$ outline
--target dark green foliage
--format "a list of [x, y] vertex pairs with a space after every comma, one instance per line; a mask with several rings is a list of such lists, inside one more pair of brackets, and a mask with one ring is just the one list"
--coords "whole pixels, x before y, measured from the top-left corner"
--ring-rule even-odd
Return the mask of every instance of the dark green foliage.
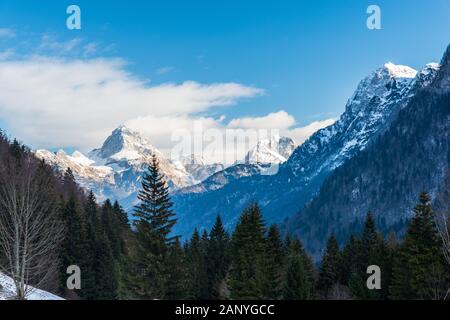
[[341, 264], [341, 254], [337, 240], [335, 236], [331, 235], [328, 241], [323, 258], [321, 264], [320, 270], [317, 283], [317, 289], [320, 296], [325, 298], [329, 296], [330, 292], [333, 288], [333, 287], [339, 283], [339, 267]]
[[[201, 236], [196, 229], [191, 239], [182, 247], [177, 237], [171, 237], [171, 228], [175, 222], [167, 187], [154, 159], [147, 174], [146, 191], [141, 193], [145, 205], [137, 206], [135, 227], [132, 231], [127, 214], [116, 201], [113, 205], [109, 200], [99, 206], [92, 191], [86, 195], [78, 186], [70, 168], [61, 176], [55, 176], [51, 186], [45, 190], [49, 203], [58, 203], [58, 217], [64, 224], [65, 238], [59, 253], [61, 262], [59, 278], [61, 294], [68, 298], [97, 299], [283, 299], [301, 300], [317, 298], [326, 299], [442, 299], [448, 290], [450, 270], [444, 259], [441, 242], [437, 234], [429, 196], [422, 193], [406, 232], [404, 239], [397, 240], [394, 234], [402, 228], [394, 226], [389, 230], [382, 215], [368, 214], [364, 223], [355, 219], [351, 224], [351, 236], [330, 237], [321, 261], [317, 282], [314, 265], [299, 240], [288, 237], [284, 242], [276, 225], [266, 230], [261, 211], [257, 204], [251, 205], [243, 212], [231, 238], [227, 234], [219, 215], [209, 233], [204, 229]], [[17, 142], [7, 143], [0, 138], [0, 165], [4, 165], [4, 157], [10, 157], [13, 163], [29, 157], [29, 150]], [[82, 290], [70, 291], [65, 288], [66, 267], [73, 264], [80, 266], [82, 274]], [[367, 268], [372, 264], [381, 268], [381, 290], [367, 290]], [[53, 174], [50, 167], [40, 161], [38, 170], [43, 177]], [[438, 197], [438, 208], [445, 211], [447, 197]], [[385, 242], [380, 230], [392, 233]], [[19, 164], [11, 165], [11, 170], [21, 170]], [[0, 264], [5, 262], [0, 251]], [[342, 251], [338, 248], [340, 243], [345, 244]], [[334, 215], [333, 220], [339, 221], [339, 215]]]
[[245, 210], [241, 216], [232, 238], [232, 244], [231, 267], [229, 279], [229, 283], [232, 299], [264, 299], [268, 283], [267, 264], [267, 239], [264, 237], [266, 232], [260, 208], [257, 204], [252, 204]]
[[[403, 235], [407, 227], [406, 223], [409, 218], [405, 208], [413, 207], [415, 197], [424, 189], [437, 190], [440, 186], [448, 173], [450, 148], [448, 133], [450, 129], [450, 97], [448, 93], [438, 94], [430, 88], [419, 92], [406, 107], [401, 109], [390, 127], [375, 141], [335, 170], [324, 182], [317, 197], [286, 224], [288, 231], [300, 237], [307, 248], [316, 258], [320, 258], [321, 250], [325, 247], [326, 235], [335, 232], [341, 244], [351, 234], [360, 233], [356, 228], [352, 230], [354, 218], [370, 210], [385, 219], [384, 227], [380, 217], [377, 222], [381, 232], [385, 235], [394, 230], [398, 235]], [[444, 205], [448, 207], [448, 202]]]
[[167, 299], [176, 300], [185, 299], [187, 298], [188, 280], [187, 275], [186, 258], [182, 248], [178, 239], [177, 239], [170, 249], [168, 255], [167, 260], [168, 274], [166, 296]]
[[[355, 239], [348, 243], [347, 254], [353, 253], [353, 257], [349, 256], [350, 260], [354, 260], [351, 270], [345, 270], [348, 278], [343, 281], [347, 281], [352, 295], [355, 298], [367, 300], [368, 299], [383, 299], [387, 298], [388, 290], [388, 280], [390, 276], [392, 265], [388, 248], [381, 234], [377, 232], [374, 220], [372, 214], [368, 212], [359, 244]], [[372, 265], [379, 266], [382, 273], [381, 282], [381, 290], [368, 290], [365, 279], [368, 277], [367, 268]]]
[[192, 237], [185, 250], [186, 254], [187, 271], [188, 285], [187, 295], [189, 299], [205, 299], [209, 298], [208, 287], [208, 276], [206, 266], [206, 262], [205, 239], [200, 237], [197, 229], [195, 229]]
[[169, 194], [169, 190], [166, 181], [159, 168], [159, 163], [155, 155], [153, 155], [151, 164], [148, 167], [148, 171], [143, 175], [142, 188], [139, 192], [138, 199], [141, 201], [139, 205], [135, 207], [134, 216], [137, 220], [137, 223], [146, 223], [150, 224], [150, 228], [162, 236], [165, 242], [168, 244], [172, 243], [175, 239], [175, 237], [169, 237], [172, 228], [176, 222], [175, 215], [171, 208], [172, 204]]
[[286, 250], [282, 241], [279, 229], [277, 225], [272, 225], [269, 229], [267, 237], [267, 269], [268, 283], [267, 290], [265, 294], [267, 298], [272, 299], [281, 299], [283, 292], [283, 268], [279, 267], [285, 263], [286, 258]]
[[229, 252], [229, 244], [230, 240], [229, 236], [224, 229], [220, 216], [217, 216], [216, 221], [209, 235], [209, 240], [206, 245], [206, 269], [208, 280], [208, 286], [207, 290], [209, 299], [224, 299], [225, 280], [228, 270], [230, 261]]
[[423, 192], [420, 196], [419, 203], [414, 210], [414, 216], [410, 223], [403, 243], [399, 249], [394, 264], [392, 284], [390, 290], [390, 296], [394, 299], [442, 299], [448, 288], [448, 276], [449, 268], [444, 262], [440, 244], [434, 222], [434, 215], [430, 203], [430, 199], [427, 193]]
[[167, 184], [163, 175], [161, 174], [158, 161], [155, 155], [153, 155], [152, 161], [148, 167], [148, 171], [143, 175], [142, 188], [139, 193], [138, 197], [141, 202], [135, 209], [134, 213], [136, 230], [136, 246], [132, 255], [135, 262], [134, 263], [136, 273], [133, 277], [134, 288], [136, 296], [146, 299], [163, 299], [167, 297], [167, 283], [170, 277], [170, 271], [168, 268], [168, 259], [173, 260], [170, 250], [177, 241], [177, 237], [169, 237], [171, 229], [176, 222], [175, 215], [171, 209], [172, 205]]
[[314, 298], [314, 269], [312, 261], [305, 251], [299, 240], [291, 240], [288, 249], [288, 255], [283, 298], [287, 300], [309, 300]]

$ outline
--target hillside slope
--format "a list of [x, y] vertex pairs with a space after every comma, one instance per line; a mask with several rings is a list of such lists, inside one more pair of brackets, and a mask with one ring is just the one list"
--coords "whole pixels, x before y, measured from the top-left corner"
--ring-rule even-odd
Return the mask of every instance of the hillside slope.
[[405, 108], [401, 109], [389, 129], [371, 145], [334, 171], [324, 183], [317, 197], [284, 225], [287, 231], [296, 235], [302, 239], [309, 251], [316, 255], [322, 250], [329, 235], [333, 232], [342, 243], [348, 235], [357, 231], [368, 211], [372, 212], [379, 226], [384, 232], [401, 231], [402, 226], [411, 215], [419, 193], [423, 190], [429, 191], [434, 198], [444, 182], [450, 166], [450, 46], [443, 58], [439, 70], [429, 85], [419, 89]]

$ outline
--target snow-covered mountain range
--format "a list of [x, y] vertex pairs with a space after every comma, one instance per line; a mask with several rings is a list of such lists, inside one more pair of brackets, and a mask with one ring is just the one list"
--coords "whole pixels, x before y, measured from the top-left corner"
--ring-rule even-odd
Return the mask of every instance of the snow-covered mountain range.
[[235, 224], [241, 211], [251, 201], [258, 201], [263, 210], [267, 223], [279, 223], [297, 212], [316, 195], [326, 177], [338, 167], [366, 147], [387, 129], [400, 110], [405, 107], [419, 89], [429, 85], [440, 66], [436, 64], [429, 64], [419, 72], [409, 67], [387, 63], [369, 75], [360, 82], [351, 98], [347, 102], [344, 113], [336, 123], [317, 132], [295, 150], [286, 162], [280, 165], [278, 173], [272, 176], [254, 175], [235, 180], [220, 188], [212, 188], [200, 190], [192, 189], [191, 193], [177, 194], [175, 198], [176, 209], [179, 219], [175, 232], [182, 235], [187, 235], [195, 228], [209, 228], [217, 214], [221, 214], [225, 224], [230, 228]]
[[[294, 214], [317, 193], [323, 182], [333, 171], [366, 147], [387, 129], [400, 110], [406, 106], [419, 89], [429, 86], [439, 69], [439, 65], [434, 63], [428, 64], [419, 72], [409, 67], [387, 63], [362, 80], [347, 103], [343, 114], [334, 124], [315, 133], [297, 148], [291, 138], [283, 137], [273, 137], [259, 141], [246, 155], [243, 159], [228, 167], [222, 164], [209, 164], [197, 154], [175, 160], [169, 159], [150, 143], [148, 138], [124, 126], [116, 128], [99, 149], [93, 150], [86, 155], [76, 151], [71, 156], [62, 151], [54, 153], [44, 150], [37, 150], [35, 154], [60, 170], [71, 168], [78, 182], [87, 189], [92, 189], [100, 201], [108, 198], [119, 201], [128, 211], [136, 202], [137, 193], [141, 185], [141, 177], [151, 156], [156, 154], [172, 191], [178, 219], [175, 232], [184, 236], [190, 235], [194, 227], [209, 228], [217, 214], [221, 214], [226, 225], [230, 227], [236, 222], [240, 212], [251, 201], [258, 201], [263, 208], [267, 223], [280, 222]], [[264, 175], [264, 171], [274, 164], [280, 165], [275, 175]]]
[[[85, 155], [77, 150], [70, 155], [61, 150], [55, 153], [45, 150], [39, 150], [35, 152], [36, 156], [43, 159], [57, 170], [63, 172], [70, 168], [79, 184], [87, 190], [92, 190], [99, 201], [109, 199], [118, 201], [127, 209], [131, 209], [136, 203], [137, 193], [141, 186], [141, 177], [153, 154], [157, 156], [161, 169], [168, 181], [169, 187], [173, 191], [189, 187], [200, 189], [199, 185], [205, 180], [219, 172], [224, 172], [225, 166], [219, 163], [209, 164], [199, 156], [193, 155], [174, 160], [168, 158], [154, 146], [145, 136], [122, 125], [115, 129], [100, 148], [95, 149]], [[249, 151], [243, 162], [227, 168], [228, 172], [232, 171], [234, 179], [251, 174], [257, 174], [261, 172], [254, 168], [263, 168], [268, 164], [285, 162], [294, 149], [294, 143], [290, 138], [282, 137], [275, 137], [261, 141]], [[222, 180], [221, 184], [226, 184], [226, 180]]]

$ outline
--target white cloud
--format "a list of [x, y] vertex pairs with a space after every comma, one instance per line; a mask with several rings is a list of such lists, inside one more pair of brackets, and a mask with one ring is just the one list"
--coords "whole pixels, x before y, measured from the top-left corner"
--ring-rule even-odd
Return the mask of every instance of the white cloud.
[[[99, 145], [109, 132], [120, 123], [152, 117], [170, 120], [174, 123], [180, 119], [189, 119], [191, 114], [206, 111], [212, 107], [234, 105], [239, 99], [254, 97], [264, 92], [260, 89], [235, 83], [223, 83], [205, 84], [189, 81], [179, 84], [169, 83], [152, 86], [127, 72], [123, 61], [114, 59], [70, 60], [34, 57], [29, 59], [0, 61], [0, 117], [11, 129], [11, 133], [34, 147], [76, 147], [84, 150]], [[158, 126], [154, 122], [146, 126]], [[60, 47], [68, 49], [71, 45]]]
[[[265, 94], [262, 89], [235, 83], [222, 83], [202, 84], [192, 81], [154, 85], [137, 77], [126, 70], [126, 64], [122, 59], [85, 58], [104, 50], [96, 43], [87, 43], [78, 37], [67, 41], [57, 41], [50, 35], [44, 35], [33, 56], [20, 56], [12, 49], [0, 52], [0, 117], [12, 134], [34, 148], [77, 148], [83, 151], [99, 146], [116, 126], [124, 124], [147, 135], [154, 145], [169, 155], [176, 141], [172, 141], [173, 135], [178, 129], [193, 133], [200, 125], [203, 130], [213, 129], [224, 136], [232, 129], [274, 130], [301, 143], [314, 132], [333, 123], [334, 119], [314, 122], [304, 127], [296, 127], [296, 119], [284, 110], [277, 111], [261, 116], [246, 116], [225, 121], [226, 116], [211, 117], [198, 115], [213, 108], [234, 105], [244, 98], [250, 98]], [[250, 147], [242, 144], [236, 146], [240, 153], [236, 158], [240, 159]], [[156, 74], [165, 74], [173, 71], [174, 67], [165, 67], [157, 70]], [[217, 159], [223, 159], [223, 155], [217, 154]], [[86, 59], [76, 59], [77, 55]], [[64, 56], [73, 58], [55, 58]]]
[[281, 111], [270, 113], [268, 115], [260, 117], [245, 117], [231, 120], [228, 126], [231, 128], [256, 129], [286, 129], [294, 125], [295, 121], [294, 117], [290, 115], [285, 111], [281, 110]]
[[328, 119], [327, 119], [320, 121], [316, 121], [309, 124], [303, 127], [294, 128], [287, 131], [286, 135], [287, 134], [292, 138], [293, 138], [296, 143], [301, 144], [312, 135], [312, 134], [321, 129], [329, 126], [335, 123], [336, 119], [332, 118]]
[[7, 28], [0, 28], [0, 38], [14, 38], [16, 34], [14, 30]]
[[193, 132], [195, 128], [200, 126], [204, 131], [212, 128], [222, 130], [226, 129], [222, 123], [222, 119], [215, 119], [211, 117], [198, 117], [187, 115], [172, 115], [164, 116], [147, 115], [149, 116], [139, 117], [125, 122], [125, 126], [142, 133], [151, 139], [152, 143], [156, 145], [160, 150], [167, 154], [170, 154], [170, 149], [174, 146], [175, 142], [171, 140], [173, 134], [178, 131], [186, 131]]
[[[208, 137], [218, 135], [222, 143], [215, 148], [213, 153], [202, 154], [208, 162], [222, 162], [230, 164], [237, 160], [242, 160], [249, 149], [254, 146], [259, 139], [278, 134], [293, 138], [297, 144], [301, 144], [316, 131], [334, 123], [336, 119], [329, 119], [314, 122], [304, 127], [291, 127], [295, 122], [294, 117], [281, 110], [262, 117], [234, 119], [228, 123], [224, 123], [225, 117], [221, 116], [217, 119], [210, 117], [198, 117], [186, 115], [172, 116], [157, 116], [151, 115], [130, 120], [125, 123], [128, 127], [144, 134], [151, 139], [152, 143], [168, 156], [178, 158], [180, 152], [184, 155], [195, 154], [200, 155], [210, 144]], [[229, 137], [238, 137], [233, 141], [234, 145], [226, 145]], [[183, 150], [173, 148], [180, 145], [180, 141], [183, 146]], [[176, 150], [176, 155], [171, 153]], [[262, 118], [266, 122], [260, 122]]]
[[74, 50], [82, 44], [83, 40], [80, 38], [75, 38], [65, 41], [58, 41], [52, 36], [48, 34], [44, 34], [41, 39], [38, 49], [43, 50], [50, 51], [59, 54], [65, 54], [69, 53]]

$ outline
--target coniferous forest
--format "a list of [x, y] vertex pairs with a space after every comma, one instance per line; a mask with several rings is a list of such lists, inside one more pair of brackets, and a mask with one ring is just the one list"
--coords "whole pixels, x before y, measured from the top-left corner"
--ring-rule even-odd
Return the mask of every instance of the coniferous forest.
[[[445, 299], [450, 285], [450, 258], [445, 254], [442, 235], [448, 232], [437, 221], [429, 195], [425, 191], [420, 194], [405, 233], [398, 238], [394, 232], [382, 235], [376, 224], [376, 213], [367, 213], [361, 232], [352, 235], [341, 244], [334, 234], [330, 235], [320, 261], [314, 261], [299, 240], [283, 233], [276, 225], [267, 226], [264, 221], [264, 215], [257, 203], [250, 204], [241, 214], [234, 230], [227, 230], [223, 224], [219, 212], [212, 230], [193, 230], [192, 237], [186, 241], [172, 234], [171, 229], [177, 222], [177, 213], [173, 211], [168, 187], [155, 155], [143, 178], [139, 196], [140, 204], [134, 208], [131, 220], [118, 203], [107, 200], [100, 205], [92, 192], [86, 192], [78, 186], [70, 169], [63, 174], [56, 173], [44, 162], [36, 159], [30, 150], [15, 140], [11, 142], [3, 134], [0, 138], [0, 270], [14, 279], [18, 299], [25, 299], [30, 285], [48, 290], [65, 298], [94, 300], [101, 299], [268, 299], [272, 300], [351, 299]], [[68, 265], [77, 265], [81, 271], [81, 289], [69, 291], [66, 282]], [[381, 277], [380, 287], [374, 290], [368, 289], [368, 266], [379, 266]]]

